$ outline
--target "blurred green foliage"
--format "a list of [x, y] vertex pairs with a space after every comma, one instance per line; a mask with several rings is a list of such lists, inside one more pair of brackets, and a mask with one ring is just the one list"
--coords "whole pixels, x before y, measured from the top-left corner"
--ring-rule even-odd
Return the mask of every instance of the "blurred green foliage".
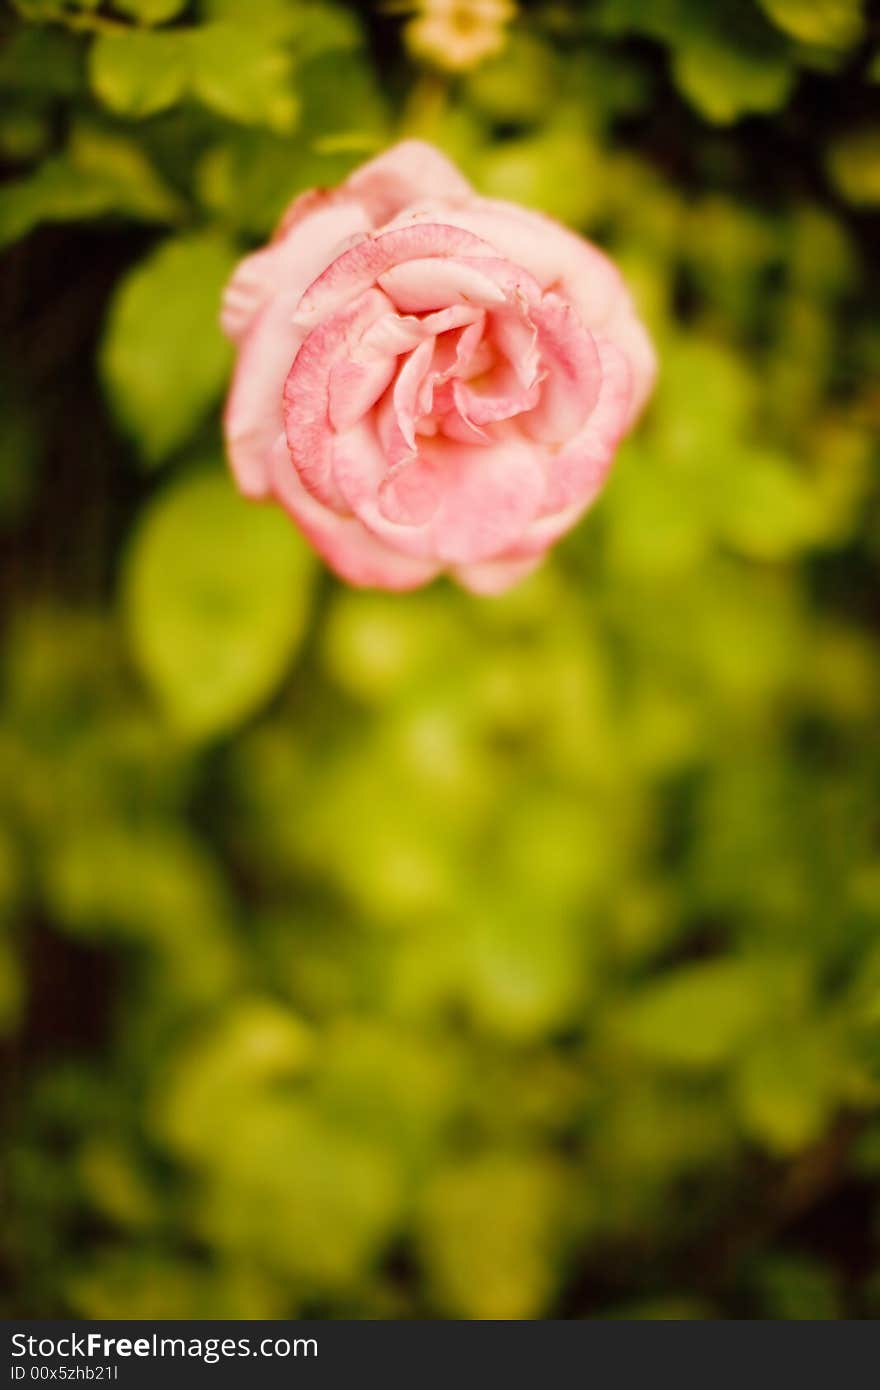
[[[3, 642], [0, 741], [0, 1020], [9, 1068], [5, 1310], [39, 1316], [835, 1318], [880, 1316], [880, 871], [877, 858], [876, 488], [870, 456], [880, 417], [876, 250], [880, 196], [877, 22], [857, 0], [588, 0], [499, 7], [487, 59], [451, 78], [389, 8], [316, 0], [18, 0], [3, 18], [0, 221], [4, 376], [0, 425]], [[661, 351], [658, 395], [597, 509], [536, 577], [500, 601], [477, 601], [444, 584], [404, 597], [346, 591], [322, 573], [283, 516], [238, 500], [223, 473], [217, 416], [231, 359], [216, 327], [218, 289], [234, 256], [264, 237], [293, 193], [337, 178], [403, 130], [439, 141], [487, 192], [540, 206], [602, 241], [623, 264]]]

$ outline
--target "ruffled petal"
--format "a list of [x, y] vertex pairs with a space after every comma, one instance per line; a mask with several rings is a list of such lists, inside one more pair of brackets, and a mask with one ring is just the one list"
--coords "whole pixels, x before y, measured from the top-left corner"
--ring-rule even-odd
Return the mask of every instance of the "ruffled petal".
[[521, 559], [542, 554], [577, 523], [600, 491], [612, 463], [617, 445], [627, 426], [631, 387], [631, 371], [625, 355], [612, 344], [600, 339], [597, 344], [603, 376], [599, 399], [589, 420], [576, 439], [550, 459], [547, 472], [548, 481], [539, 516], [531, 522], [523, 534], [505, 554], [505, 558]]
[[[414, 556], [450, 564], [470, 564], [502, 554], [522, 536], [537, 513], [545, 490], [545, 461], [540, 449], [515, 437], [499, 438], [489, 445], [469, 445], [438, 438], [420, 438], [418, 458], [407, 466], [426, 471], [420, 484], [440, 494], [430, 518], [421, 524], [401, 524], [388, 519], [379, 504], [379, 492], [387, 476], [384, 455], [374, 431], [364, 422], [336, 440], [334, 471], [341, 493], [350, 507], [373, 533], [390, 545]], [[431, 474], [441, 481], [436, 489], [427, 482]]]
[[425, 339], [407, 358], [397, 375], [393, 390], [388, 400], [383, 403], [378, 422], [379, 433], [388, 468], [393, 469], [416, 453], [416, 426], [419, 410], [419, 396], [433, 356], [434, 344], [432, 339]]
[[[491, 372], [491, 390], [475, 390], [462, 380], [452, 382], [453, 401], [458, 415], [472, 428], [509, 419], [535, 409], [538, 405], [541, 388], [537, 381], [527, 388], [522, 385], [516, 373], [508, 363]], [[448, 429], [449, 422], [444, 418], [444, 428]]]
[[578, 435], [553, 457], [549, 471], [547, 490], [541, 509], [544, 514], [556, 513], [573, 504], [585, 504], [592, 500], [603, 484], [617, 447], [628, 426], [633, 376], [628, 359], [621, 350], [612, 343], [599, 339], [596, 344], [601, 372], [601, 385], [597, 402], [587, 422]]
[[324, 560], [341, 578], [354, 585], [400, 591], [416, 588], [428, 582], [438, 574], [440, 568], [437, 564], [412, 558], [388, 547], [366, 530], [356, 517], [340, 515], [325, 507], [303, 488], [288, 452], [285, 437], [281, 434], [271, 452], [271, 480], [274, 494]]
[[402, 313], [417, 313], [441, 309], [453, 304], [463, 303], [489, 309], [505, 304], [505, 290], [492, 277], [481, 270], [479, 263], [456, 257], [442, 258], [437, 257], [411, 260], [397, 264], [379, 277], [378, 282]]
[[330, 374], [328, 397], [328, 410], [330, 425], [338, 432], [345, 432], [373, 407], [392, 381], [397, 367], [397, 357], [384, 357], [361, 362], [346, 358], [336, 363]]
[[432, 259], [453, 256], [495, 256], [491, 247], [465, 230], [451, 226], [427, 224], [388, 231], [360, 242], [338, 256], [307, 289], [297, 310], [297, 320], [304, 328], [310, 328], [340, 307], [374, 285], [380, 277], [400, 262], [420, 258]]
[[435, 313], [428, 314], [421, 318], [391, 313], [379, 320], [366, 331], [358, 344], [357, 357], [360, 362], [375, 357], [395, 356], [412, 350], [425, 340], [460, 327], [471, 325], [482, 317], [480, 311], [463, 304], [454, 304]]
[[415, 558], [439, 563], [427, 524], [397, 522], [385, 516], [379, 503], [380, 492], [388, 476], [387, 459], [374, 425], [369, 421], [362, 421], [345, 435], [336, 437], [334, 448], [334, 475], [346, 503], [372, 534], [392, 548]]
[[341, 500], [333, 482], [332, 463], [332, 445], [334, 434], [330, 419], [331, 376], [337, 366], [348, 362], [361, 334], [390, 309], [390, 301], [379, 290], [369, 289], [351, 303], [326, 319], [309, 333], [292, 363], [283, 386], [283, 418], [289, 450], [304, 486], [327, 506], [337, 506]]
[[537, 345], [543, 373], [539, 404], [521, 421], [524, 429], [534, 438], [557, 445], [565, 443], [583, 427], [598, 399], [601, 377], [600, 360], [592, 335], [582, 324], [578, 316], [562, 298], [548, 292], [530, 315], [537, 329]]
[[433, 197], [403, 210], [391, 225], [398, 227], [413, 226], [441, 221], [470, 232], [495, 247], [496, 254], [527, 269], [542, 288], [558, 290], [578, 311], [586, 327], [598, 328], [614, 313], [619, 296], [625, 292], [621, 276], [611, 261], [597, 248], [549, 217], [501, 200], [474, 197], [461, 204], [446, 204], [441, 198]]

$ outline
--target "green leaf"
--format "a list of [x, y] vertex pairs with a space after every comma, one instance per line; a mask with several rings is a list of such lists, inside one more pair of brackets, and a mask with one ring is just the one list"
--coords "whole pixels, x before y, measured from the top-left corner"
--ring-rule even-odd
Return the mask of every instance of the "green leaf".
[[140, 145], [123, 133], [117, 133], [98, 124], [83, 122], [72, 129], [68, 151], [76, 174], [80, 178], [90, 177], [103, 180], [114, 193], [120, 210], [149, 219], [172, 221], [181, 218], [185, 210], [181, 200], [162, 180], [148, 160]]
[[133, 30], [131, 32], [99, 35], [92, 46], [89, 59], [89, 74], [93, 91], [109, 109], [119, 115], [139, 118], [149, 116], [169, 108], [182, 98], [187, 85], [190, 52], [189, 35], [176, 32], [148, 32]]
[[300, 63], [329, 52], [353, 52], [362, 46], [364, 39], [361, 20], [352, 10], [317, 0], [303, 0], [291, 14], [293, 22], [290, 33], [295, 38], [297, 57]]
[[229, 245], [209, 234], [192, 234], [165, 241], [122, 281], [112, 304], [101, 354], [102, 375], [117, 415], [133, 436], [145, 461], [157, 463], [186, 441], [221, 392], [231, 367], [231, 349], [222, 336], [217, 321], [221, 291], [236, 259]]
[[863, 0], [759, 0], [762, 9], [777, 26], [801, 42], [834, 48], [848, 48], [860, 40], [864, 29]]
[[755, 449], [743, 455], [739, 466], [728, 480], [719, 519], [721, 534], [745, 554], [759, 560], [781, 560], [818, 540], [823, 533], [823, 522], [833, 521], [833, 517], [823, 515], [821, 498], [801, 468], [783, 455]]
[[613, 1027], [630, 1045], [659, 1063], [693, 1069], [711, 1068], [732, 1059], [772, 1010], [778, 995], [778, 981], [775, 970], [763, 971], [758, 964], [732, 958], [685, 967], [645, 988], [620, 1014]]
[[710, 121], [717, 124], [730, 124], [750, 113], [771, 114], [784, 104], [794, 83], [794, 71], [785, 57], [767, 53], [751, 53], [726, 43], [707, 39], [690, 44], [675, 52], [672, 64], [676, 84], [691, 103]]
[[31, 176], [0, 188], [0, 247], [26, 235], [32, 228], [46, 221], [70, 221], [117, 213], [147, 221], [173, 222], [181, 216], [182, 204], [158, 176], [140, 149], [125, 138], [85, 124], [73, 130], [68, 151], [44, 161]]
[[312, 555], [284, 513], [240, 499], [227, 475], [214, 471], [187, 476], [163, 492], [148, 511], [135, 534], [127, 561], [124, 588], [125, 614], [133, 653], [139, 668], [172, 722], [185, 734], [199, 739], [214, 736], [234, 727], [254, 711], [277, 687], [303, 634], [309, 609]]
[[248, 125], [264, 125], [280, 133], [287, 133], [295, 127], [299, 113], [299, 102], [292, 85], [292, 59], [272, 29], [221, 22], [206, 25], [194, 34], [192, 89], [204, 104], [226, 118]]
[[61, 221], [94, 218], [113, 210], [118, 205], [113, 191], [103, 179], [82, 179], [68, 157], [62, 156], [43, 162], [31, 177], [5, 185], [0, 191], [0, 248], [25, 236], [36, 226], [45, 221]]
[[743, 1126], [750, 1135], [772, 1152], [787, 1155], [805, 1147], [819, 1139], [841, 1094], [844, 1071], [835, 1042], [814, 1027], [787, 1033], [762, 1043], [745, 1057], [735, 1081], [735, 1098]]
[[549, 1156], [512, 1152], [492, 1152], [450, 1164], [436, 1173], [420, 1193], [418, 1227], [420, 1250], [434, 1297], [446, 1317], [484, 1320], [520, 1320], [542, 1316], [559, 1275], [558, 1252], [571, 1217], [563, 1173]]

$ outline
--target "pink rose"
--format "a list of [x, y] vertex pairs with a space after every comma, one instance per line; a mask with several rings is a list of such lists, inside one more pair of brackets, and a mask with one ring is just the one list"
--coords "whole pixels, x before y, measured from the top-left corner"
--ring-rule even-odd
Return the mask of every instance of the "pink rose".
[[239, 263], [224, 296], [222, 324], [240, 350], [225, 417], [228, 451], [238, 485], [249, 497], [276, 497], [333, 570], [353, 584], [401, 590], [416, 587], [446, 570], [475, 593], [499, 593], [533, 569], [547, 549], [580, 518], [603, 484], [619, 440], [632, 424], [653, 386], [655, 356], [618, 271], [599, 250], [541, 214], [477, 195], [445, 157], [429, 145], [408, 140], [360, 168], [338, 190], [306, 192], [291, 205], [270, 245]]

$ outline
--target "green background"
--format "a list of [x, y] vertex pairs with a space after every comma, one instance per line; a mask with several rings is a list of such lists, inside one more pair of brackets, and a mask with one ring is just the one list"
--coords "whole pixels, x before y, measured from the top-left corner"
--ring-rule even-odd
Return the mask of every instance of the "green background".
[[[411, 12], [317, 0], [20, 0], [3, 14], [0, 65], [1, 244], [0, 583], [3, 605], [0, 737], [0, 1011], [6, 1072], [5, 1313], [94, 1317], [824, 1318], [880, 1316], [880, 873], [877, 850], [877, 492], [870, 465], [880, 414], [876, 260], [880, 199], [880, 27], [857, 0], [549, 0], [495, 21], [499, 53], [462, 72], [412, 46]], [[404, 132], [442, 145], [485, 192], [544, 208], [607, 246], [625, 269], [661, 355], [657, 396], [595, 509], [538, 575], [501, 600], [477, 600], [442, 582], [408, 597], [347, 590], [321, 570], [282, 513], [240, 501], [224, 473], [218, 416], [232, 358], [216, 327], [219, 291], [237, 255], [264, 239], [292, 194], [343, 174]]]

